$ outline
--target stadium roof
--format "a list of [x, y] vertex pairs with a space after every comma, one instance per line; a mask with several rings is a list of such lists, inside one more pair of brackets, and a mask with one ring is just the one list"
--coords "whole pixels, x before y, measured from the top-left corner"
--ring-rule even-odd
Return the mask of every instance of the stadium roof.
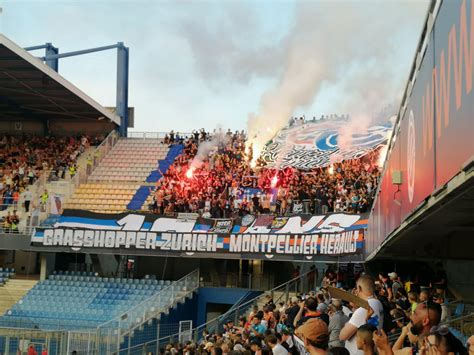
[[118, 125], [120, 124], [120, 118], [106, 109], [42, 62], [4, 36], [0, 34], [0, 120], [30, 119], [35, 120], [69, 120], [67, 119], [96, 121], [100, 119], [108, 119]]

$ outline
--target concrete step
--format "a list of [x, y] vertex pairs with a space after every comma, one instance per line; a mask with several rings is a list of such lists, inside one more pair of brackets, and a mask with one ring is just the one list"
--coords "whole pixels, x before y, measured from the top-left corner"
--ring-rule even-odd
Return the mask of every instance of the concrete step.
[[25, 295], [29, 292], [29, 290], [35, 286], [38, 282], [38, 280], [28, 280], [14, 279], [10, 279], [2, 286], [0, 286], [0, 315], [2, 315], [7, 311]]

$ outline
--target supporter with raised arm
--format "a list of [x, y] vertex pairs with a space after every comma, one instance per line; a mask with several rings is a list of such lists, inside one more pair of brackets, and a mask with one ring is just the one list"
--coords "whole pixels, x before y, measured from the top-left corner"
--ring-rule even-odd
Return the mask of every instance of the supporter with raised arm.
[[[249, 213], [260, 214], [276, 213], [282, 215], [294, 213], [321, 213], [332, 212], [337, 201], [345, 206], [343, 210], [357, 213], [368, 209], [371, 202], [366, 183], [377, 180], [379, 173], [378, 168], [360, 175], [361, 160], [372, 168], [371, 155], [376, 153], [370, 153], [359, 159], [334, 164], [338, 174], [329, 174], [325, 168], [316, 168], [303, 171], [289, 167], [282, 169], [268, 168], [260, 158], [256, 167], [251, 164], [252, 157], [251, 150], [247, 150], [245, 146], [246, 135], [238, 132], [232, 134], [216, 131], [213, 136], [201, 131], [200, 139], [196, 141], [196, 133], [184, 142], [184, 153], [177, 158], [157, 185], [156, 189], [162, 191], [167, 200], [182, 200], [183, 204], [175, 206], [187, 210], [194, 211], [192, 204], [195, 197], [201, 200], [211, 199], [215, 203], [208, 208], [212, 217], [230, 217], [243, 216]], [[198, 154], [201, 144], [209, 144], [213, 146], [208, 154]], [[169, 139], [174, 141], [175, 136], [172, 131]], [[244, 191], [251, 188], [261, 191]], [[166, 212], [178, 212], [174, 208]], [[198, 209], [202, 215], [205, 208]]]
[[318, 303], [315, 298], [310, 296], [304, 301], [300, 303], [300, 309], [294, 320], [294, 327], [297, 328], [302, 325], [308, 320], [314, 318], [318, 318], [323, 320], [327, 325], [329, 322], [329, 316], [317, 310]]

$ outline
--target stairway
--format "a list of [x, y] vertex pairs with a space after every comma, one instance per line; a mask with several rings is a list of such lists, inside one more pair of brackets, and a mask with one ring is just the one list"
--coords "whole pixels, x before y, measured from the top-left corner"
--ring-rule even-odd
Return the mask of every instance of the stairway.
[[0, 286], [0, 315], [3, 315], [7, 311], [25, 295], [31, 289], [38, 283], [38, 280], [9, 279], [3, 286]]
[[168, 169], [170, 165], [172, 165], [175, 159], [183, 152], [184, 148], [183, 144], [176, 144], [171, 146], [164, 160], [158, 160], [159, 170], [155, 170], [151, 172], [149, 176], [147, 177], [146, 182], [151, 183], [156, 183], [162, 176], [160, 170], [164, 175]]
[[[183, 152], [184, 146], [180, 144], [175, 144], [170, 147], [166, 156], [165, 159], [158, 161], [158, 167], [159, 169], [151, 171], [149, 175], [146, 179], [147, 184], [154, 184], [162, 178], [162, 174], [165, 174], [176, 158]], [[137, 190], [131, 200], [127, 206], [127, 209], [134, 211], [141, 210], [143, 205], [147, 200], [151, 193], [150, 188], [151, 190], [151, 185], [141, 185]]]

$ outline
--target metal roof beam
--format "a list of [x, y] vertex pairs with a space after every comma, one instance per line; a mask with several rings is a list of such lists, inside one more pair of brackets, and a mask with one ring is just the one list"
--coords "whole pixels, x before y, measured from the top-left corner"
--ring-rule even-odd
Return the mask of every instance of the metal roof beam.
[[37, 50], [42, 49], [48, 48], [48, 47], [53, 45], [51, 43], [47, 43], [43, 45], [29, 46], [31, 47], [25, 47], [24, 50], [29, 51]]
[[124, 44], [120, 42], [118, 43], [113, 45], [98, 47], [95, 48], [76, 51], [58, 54], [52, 55], [48, 55], [40, 58], [41, 60], [46, 61], [74, 56], [85, 54], [93, 53], [95, 52], [108, 50], [118, 48]]

